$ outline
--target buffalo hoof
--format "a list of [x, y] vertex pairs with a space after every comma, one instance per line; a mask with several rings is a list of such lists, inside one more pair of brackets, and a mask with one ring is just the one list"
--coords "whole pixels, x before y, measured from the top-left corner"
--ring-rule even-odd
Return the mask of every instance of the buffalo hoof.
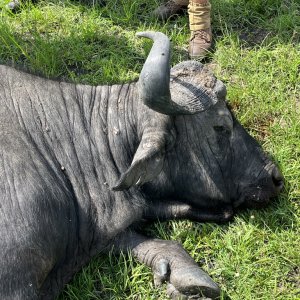
[[217, 284], [203, 271], [195, 265], [182, 267], [182, 266], [176, 267], [176, 262], [173, 266], [173, 263], [170, 264], [167, 259], [161, 259], [156, 265], [154, 275], [154, 282], [158, 287], [162, 282], [167, 281], [168, 283], [167, 294], [173, 299], [219, 299], [221, 291]]
[[181, 294], [185, 296], [192, 296], [186, 299], [199, 299], [204, 296], [213, 299], [217, 299], [220, 295], [221, 292], [220, 289], [206, 273], [196, 266], [195, 268], [183, 269], [176, 269], [171, 272], [170, 277], [170, 281], [176, 290], [176, 292]]

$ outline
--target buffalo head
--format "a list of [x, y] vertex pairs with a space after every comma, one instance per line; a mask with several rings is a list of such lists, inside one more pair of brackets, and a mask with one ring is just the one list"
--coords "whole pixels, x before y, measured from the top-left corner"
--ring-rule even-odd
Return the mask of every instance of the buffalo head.
[[[154, 44], [142, 70], [138, 84], [139, 97], [150, 110], [143, 110], [143, 127], [142, 139], [131, 166], [128, 171], [123, 174], [115, 189], [124, 189], [134, 185], [143, 185], [142, 189], [147, 199], [154, 203], [174, 203], [178, 206], [185, 204], [183, 211], [188, 209], [189, 213], [177, 213], [178, 216], [202, 219], [190, 211], [202, 211], [209, 215], [223, 215], [225, 219], [230, 217], [234, 209], [241, 206], [250, 207], [259, 207], [268, 203], [270, 198], [275, 197], [283, 187], [283, 178], [277, 167], [264, 152], [256, 140], [252, 138], [236, 119], [230, 110], [226, 102], [226, 89], [223, 83], [214, 76], [205, 66], [195, 61], [182, 62], [170, 70], [169, 63], [169, 40], [161, 33], [146, 32], [138, 35], [154, 39]], [[203, 219], [216, 219], [211, 216]]]

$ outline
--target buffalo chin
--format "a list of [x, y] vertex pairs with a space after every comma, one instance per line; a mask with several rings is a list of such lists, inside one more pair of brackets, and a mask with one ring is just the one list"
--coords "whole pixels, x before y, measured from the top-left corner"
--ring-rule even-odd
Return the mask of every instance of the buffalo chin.
[[265, 191], [262, 189], [259, 190], [257, 189], [255, 190], [249, 190], [245, 192], [240, 196], [238, 201], [236, 201], [234, 206], [237, 208], [245, 208], [256, 209], [263, 208], [267, 207], [270, 203], [271, 199], [277, 196], [277, 193], [275, 193], [271, 191]]
[[270, 202], [270, 198], [258, 198], [254, 196], [250, 196], [246, 198], [245, 197], [244, 204], [246, 208], [257, 209], [264, 208], [268, 206]]

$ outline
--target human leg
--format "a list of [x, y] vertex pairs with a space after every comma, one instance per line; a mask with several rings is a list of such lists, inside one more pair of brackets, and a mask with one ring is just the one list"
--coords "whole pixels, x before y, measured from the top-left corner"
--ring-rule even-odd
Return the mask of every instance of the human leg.
[[208, 0], [190, 0], [188, 8], [189, 18], [189, 23], [191, 34], [189, 45], [189, 54], [191, 58], [204, 58], [208, 51], [210, 50], [212, 41], [211, 24], [211, 19], [210, 15], [211, 9], [211, 5]]

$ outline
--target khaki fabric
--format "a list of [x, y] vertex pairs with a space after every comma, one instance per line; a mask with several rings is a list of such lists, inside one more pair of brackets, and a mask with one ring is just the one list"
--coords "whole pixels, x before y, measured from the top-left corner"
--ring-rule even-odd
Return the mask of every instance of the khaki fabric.
[[188, 7], [189, 17], [190, 30], [193, 31], [206, 29], [210, 28], [211, 21], [210, 16], [211, 9], [211, 5], [208, 1], [206, 4], [200, 4], [196, 3], [191, 0]]

